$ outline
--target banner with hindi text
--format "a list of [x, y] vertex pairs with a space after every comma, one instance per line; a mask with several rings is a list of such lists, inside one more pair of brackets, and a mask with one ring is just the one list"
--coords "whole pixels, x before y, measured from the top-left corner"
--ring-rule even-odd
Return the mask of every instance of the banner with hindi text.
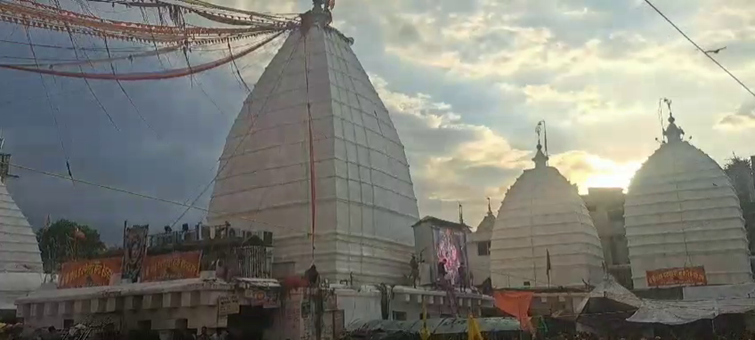
[[649, 287], [679, 286], [680, 285], [707, 285], [707, 277], [704, 267], [699, 266], [697, 267], [669, 268], [649, 271], [646, 272], [646, 279]]
[[160, 255], [150, 255], [146, 257], [143, 266], [141, 278], [142, 282], [166, 281], [199, 277], [200, 271], [201, 251], [192, 251], [190, 252], [177, 252]]
[[58, 288], [77, 288], [97, 286], [105, 286], [110, 285], [113, 273], [121, 273], [122, 260], [119, 256], [113, 258], [97, 259], [66, 262], [62, 264], [60, 276], [58, 284]]

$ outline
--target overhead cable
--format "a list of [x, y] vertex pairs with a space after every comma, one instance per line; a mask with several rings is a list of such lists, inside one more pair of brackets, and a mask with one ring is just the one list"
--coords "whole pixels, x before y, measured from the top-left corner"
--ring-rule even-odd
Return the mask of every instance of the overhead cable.
[[738, 78], [733, 74], [725, 67], [721, 64], [695, 42], [683, 31], [662, 12], [654, 5], [648, 0], [643, 1], [652, 8], [662, 17], [679, 33], [691, 44], [699, 51], [714, 63], [722, 70], [726, 73], [733, 79], [750, 94], [755, 98], [755, 93], [746, 85]]

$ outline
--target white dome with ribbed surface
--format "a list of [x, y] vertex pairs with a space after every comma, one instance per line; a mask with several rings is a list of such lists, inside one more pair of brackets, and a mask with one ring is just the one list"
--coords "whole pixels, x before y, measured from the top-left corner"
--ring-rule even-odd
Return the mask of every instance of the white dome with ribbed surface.
[[[490, 263], [492, 283], [495, 288], [515, 287], [576, 286], [583, 286], [585, 282], [598, 282], [602, 277], [603, 252], [599, 238], [588, 211], [576, 188], [554, 168], [546, 165], [547, 158], [539, 148], [534, 160], [536, 164], [535, 168], [524, 171], [507, 193], [500, 208], [492, 235]], [[551, 270], [548, 274], [548, 253], [550, 257]]]
[[648, 288], [646, 271], [672, 268], [704, 266], [709, 284], [734, 284], [752, 281], [747, 235], [738, 198], [729, 178], [717, 163], [703, 152], [681, 138], [682, 130], [675, 126], [673, 116], [666, 131], [668, 139], [643, 165], [631, 182], [625, 202], [625, 215], [626, 231], [634, 288]]
[[42, 262], [39, 247], [34, 233], [26, 218], [15, 203], [4, 184], [0, 181], [0, 310], [9, 309], [15, 309], [14, 300], [39, 287], [42, 281]]
[[[209, 224], [221, 224], [228, 221], [238, 229], [272, 231], [275, 244], [274, 257], [276, 262], [288, 264], [293, 272], [302, 273], [315, 261], [321, 277], [336, 282], [353, 278], [361, 283], [401, 282], [406, 274], [414, 243], [412, 226], [418, 219], [418, 209], [404, 148], [389, 114], [350, 46], [353, 41], [319, 21], [309, 29], [292, 31], [257, 83], [229, 133], [210, 204]], [[315, 247], [313, 255], [310, 235], [314, 214]], [[317, 21], [322, 15], [309, 13], [311, 19]]]

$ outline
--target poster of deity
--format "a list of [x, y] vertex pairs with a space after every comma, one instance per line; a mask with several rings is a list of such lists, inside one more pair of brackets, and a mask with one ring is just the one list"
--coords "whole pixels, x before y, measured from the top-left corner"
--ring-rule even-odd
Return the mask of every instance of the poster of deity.
[[451, 284], [455, 285], [459, 283], [461, 279], [459, 269], [463, 264], [466, 269], [467, 265], [466, 242], [466, 237], [465, 233], [461, 231], [457, 231], [447, 228], [433, 228], [434, 243], [438, 262], [445, 261], [446, 276], [445, 277]]
[[138, 282], [147, 251], [148, 235], [149, 228], [148, 224], [143, 226], [135, 226], [124, 229], [124, 252], [121, 279], [131, 282]]

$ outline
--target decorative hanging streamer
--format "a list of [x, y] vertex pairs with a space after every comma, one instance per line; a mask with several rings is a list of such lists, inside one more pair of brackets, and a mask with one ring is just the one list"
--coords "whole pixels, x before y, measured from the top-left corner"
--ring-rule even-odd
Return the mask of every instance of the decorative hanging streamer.
[[[295, 19], [277, 15], [272, 15], [256, 12], [239, 10], [199, 1], [174, 1], [168, 0], [156, 1], [149, 3], [142, 2], [141, 0], [128, 0], [124, 1], [110, 0], [88, 0], [92, 2], [101, 2], [122, 5], [128, 7], [148, 7], [162, 9], [168, 9], [172, 7], [181, 8], [184, 12], [207, 16], [211, 20], [218, 21], [227, 18], [241, 22], [245, 22], [245, 25], [266, 25], [273, 24], [280, 27], [286, 26], [295, 22]], [[233, 13], [244, 14], [244, 17], [236, 16], [220, 12], [211, 12], [209, 9], [224, 11]], [[197, 6], [197, 8], [190, 6]]]
[[287, 31], [281, 31], [271, 37], [242, 51], [237, 54], [193, 67], [170, 70], [164, 72], [142, 73], [119, 74], [101, 73], [83, 73], [58, 71], [46, 69], [40, 69], [32, 67], [25, 67], [8, 64], [0, 64], [0, 68], [3, 68], [65, 77], [107, 80], [134, 81], [148, 80], [167, 79], [181, 77], [194, 74], [215, 68], [233, 61], [246, 55], [258, 49], [281, 35]]
[[[129, 38], [144, 41], [156, 40], [169, 41], [175, 41], [188, 36], [195, 38], [206, 36], [224, 36], [248, 33], [257, 31], [276, 30], [282, 28], [278, 25], [267, 24], [263, 25], [258, 24], [242, 28], [215, 28], [148, 25], [139, 23], [105, 20], [25, 0], [19, 0], [25, 4], [0, 2], [0, 16], [6, 16], [12, 21], [21, 20], [23, 24], [46, 29], [63, 30], [61, 26], [70, 25], [72, 33], [79, 33], [76, 29], [87, 29], [96, 35], [101, 34], [130, 35]], [[179, 20], [176, 16], [175, 20]]]
[[128, 56], [113, 57], [101, 59], [90, 59], [71, 62], [58, 63], [36, 64], [14, 64], [14, 66], [31, 67], [41, 67], [54, 68], [76, 66], [87, 64], [92, 65], [94, 64], [105, 63], [122, 60], [132, 60], [136, 58], [147, 57], [169, 52], [173, 52], [181, 48], [181, 46], [171, 46], [160, 49], [148, 51], [148, 52], [126, 55]]

